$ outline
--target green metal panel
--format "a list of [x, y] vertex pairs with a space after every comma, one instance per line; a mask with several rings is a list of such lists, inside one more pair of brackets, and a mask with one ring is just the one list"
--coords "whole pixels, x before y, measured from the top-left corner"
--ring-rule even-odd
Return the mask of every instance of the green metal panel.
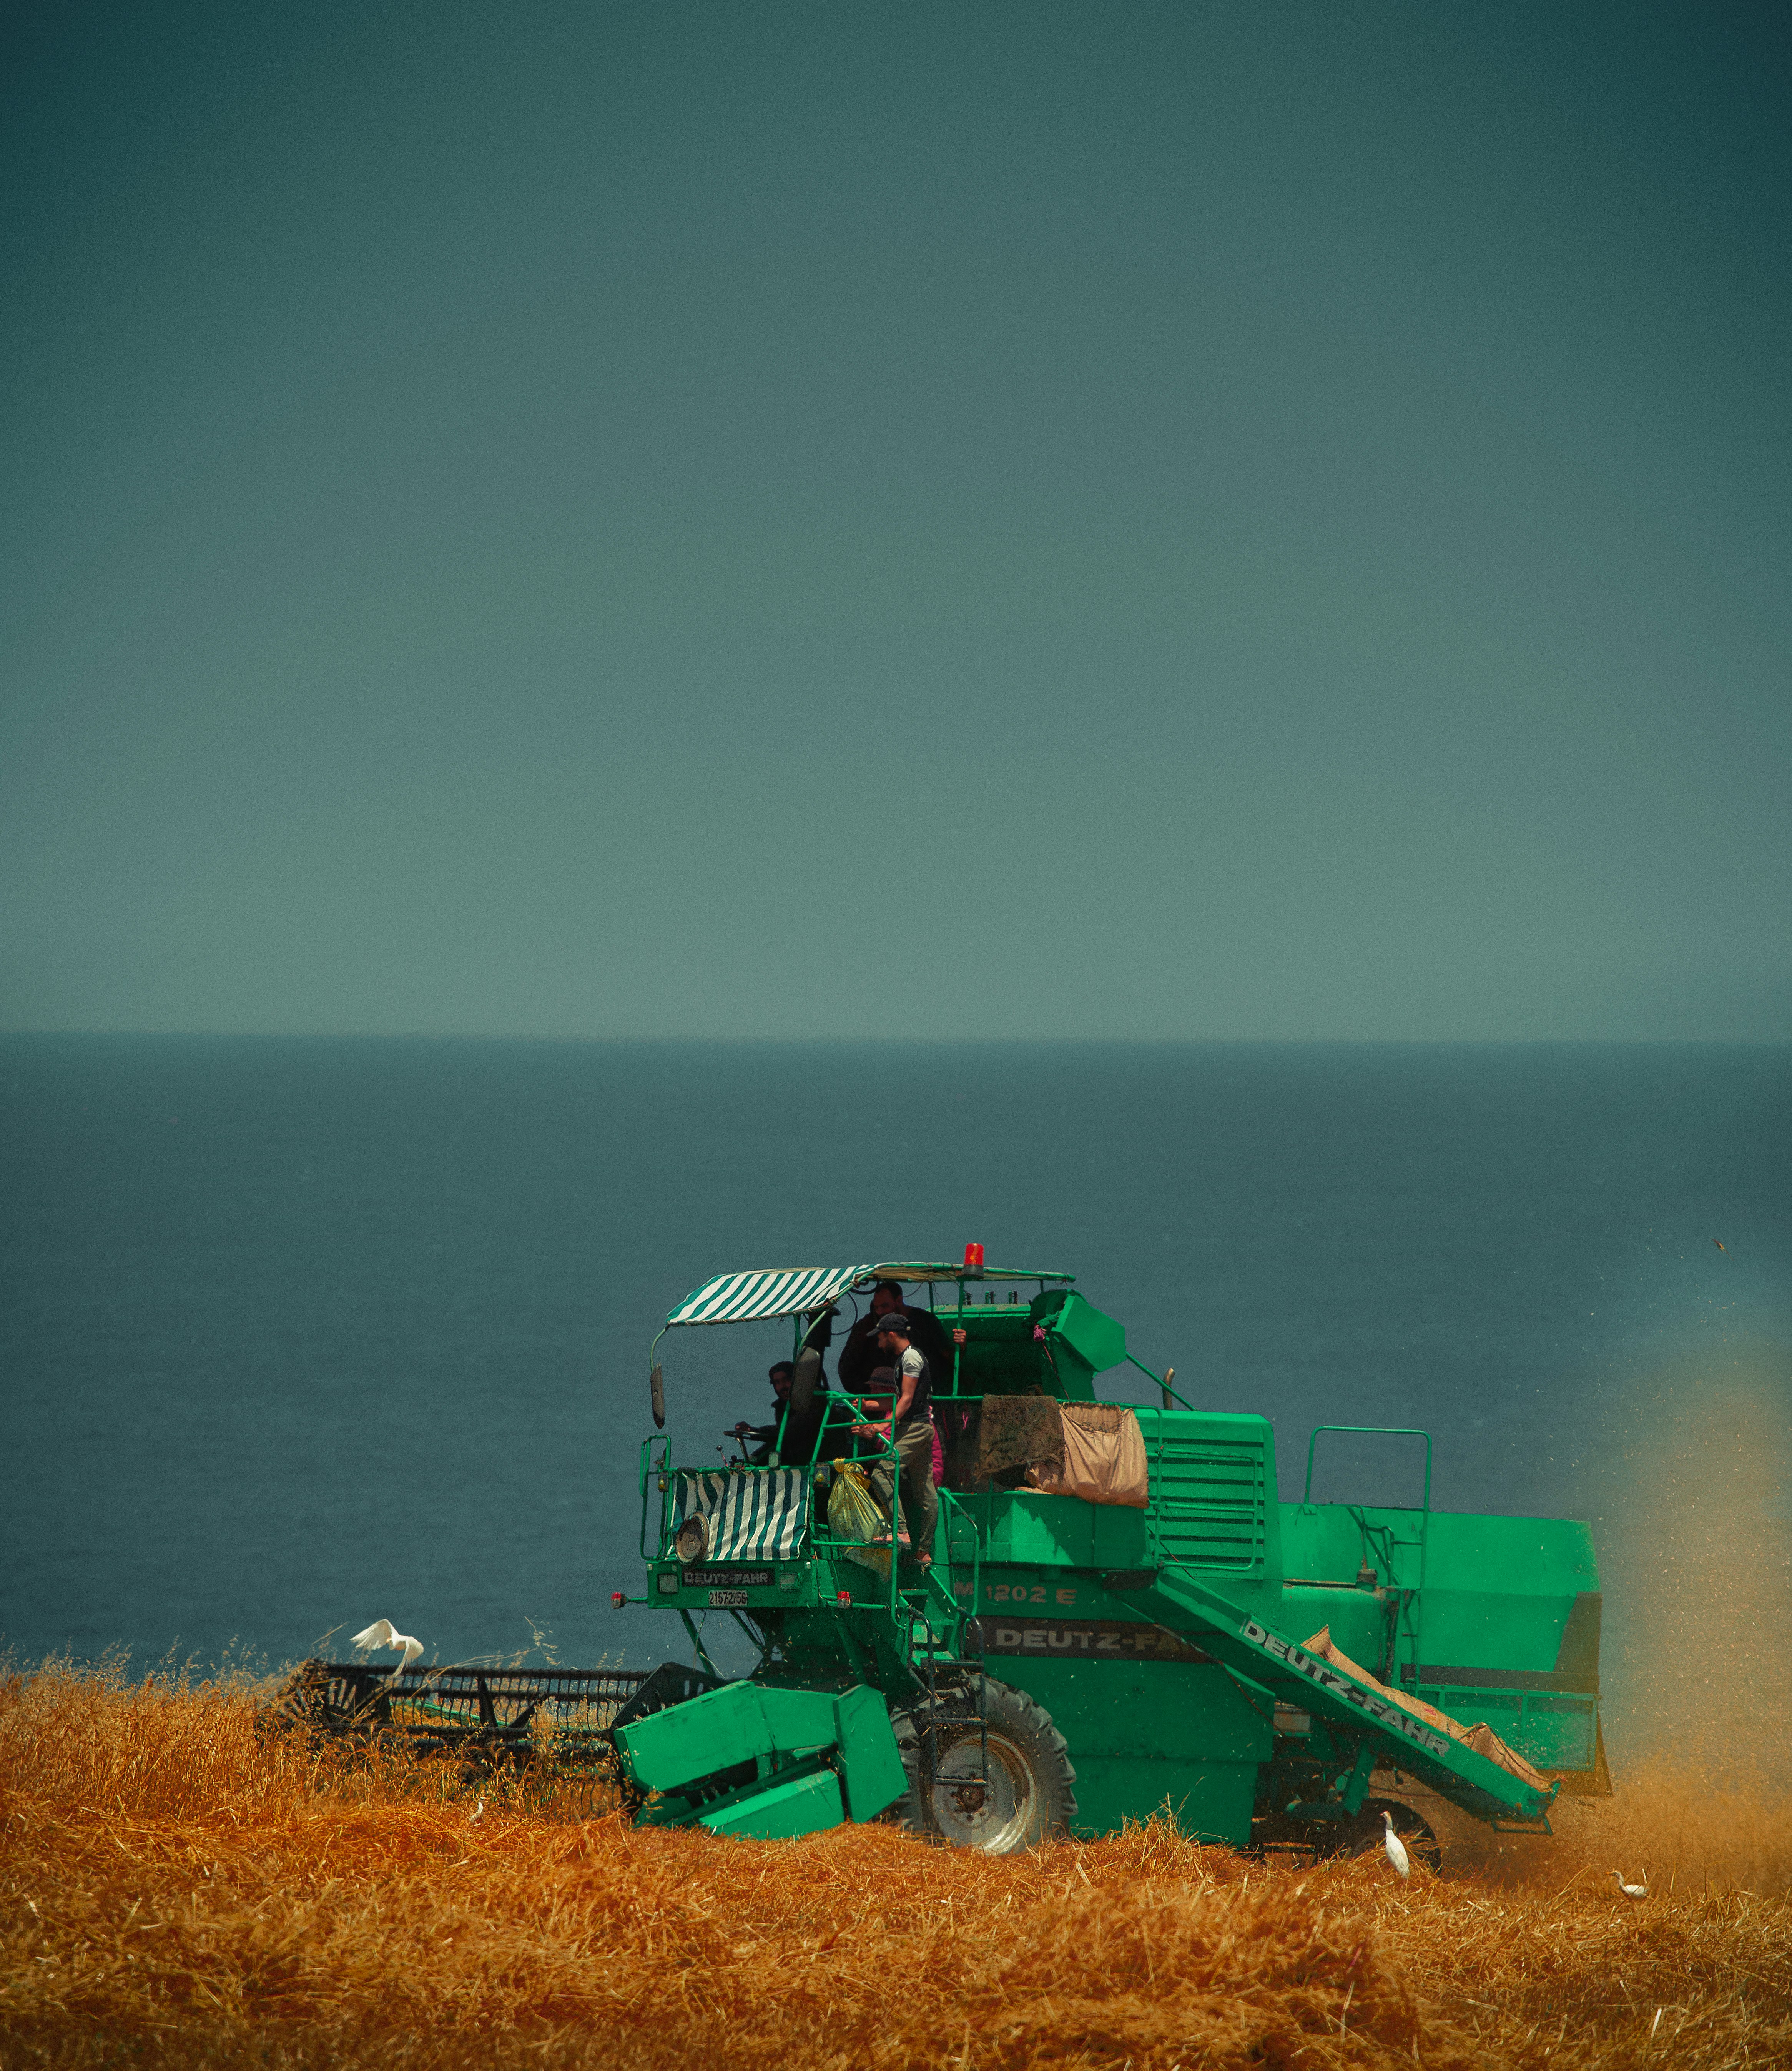
[[997, 1490], [967, 1504], [970, 1515], [985, 1533], [984, 1562], [1079, 1567], [1138, 1567], [1148, 1562], [1149, 1549], [1144, 1511], [1120, 1507], [1089, 1504], [1076, 1498], [1027, 1491]]
[[1140, 1409], [1136, 1412], [1145, 1438], [1151, 1481], [1150, 1514], [1163, 1558], [1172, 1564], [1261, 1577], [1281, 1573], [1281, 1507], [1277, 1499], [1273, 1430], [1265, 1418], [1248, 1415], [1224, 1415]]
[[[1279, 1505], [1286, 1576], [1290, 1580], [1351, 1581], [1367, 1556], [1384, 1580], [1415, 1588], [1419, 1581], [1416, 1549], [1421, 1512], [1342, 1503], [1286, 1503]], [[1378, 1556], [1391, 1536], [1396, 1545], [1392, 1573]]]
[[1049, 1337], [1066, 1343], [1091, 1372], [1097, 1374], [1124, 1363], [1126, 1355], [1125, 1327], [1095, 1307], [1080, 1294], [1069, 1294], [1048, 1327]]
[[713, 1831], [736, 1838], [773, 1839], [791, 1838], [839, 1825], [844, 1817], [839, 1780], [830, 1770], [822, 1770], [770, 1787], [702, 1817], [697, 1823]]
[[1381, 1593], [1351, 1588], [1317, 1589], [1286, 1586], [1283, 1591], [1278, 1626], [1302, 1642], [1328, 1627], [1334, 1643], [1343, 1652], [1380, 1677], [1384, 1659], [1388, 1622]]
[[617, 1729], [615, 1737], [630, 1778], [640, 1789], [666, 1792], [749, 1760], [811, 1751], [833, 1745], [837, 1730], [834, 1699], [828, 1692], [768, 1688], [738, 1682], [675, 1705]]
[[1084, 1755], [1076, 1760], [1078, 1814], [1073, 1831], [1081, 1838], [1117, 1832], [1129, 1820], [1142, 1821], [1154, 1815], [1167, 1816], [1193, 1839], [1235, 1847], [1248, 1846], [1258, 1765]]
[[[1577, 1520], [1431, 1512], [1420, 1548], [1421, 1513], [1367, 1505], [1285, 1505], [1284, 1529], [1290, 1574], [1281, 1626], [1302, 1637], [1329, 1623], [1335, 1642], [1373, 1671], [1467, 1724], [1484, 1722], [1530, 1760], [1544, 1769], [1592, 1772], [1597, 1761], [1601, 1596], [1589, 1528]], [[1393, 1664], [1384, 1661], [1383, 1596], [1355, 1589], [1302, 1587], [1303, 1583], [1347, 1578], [1364, 1560], [1399, 1590], [1418, 1590], [1423, 1554], [1424, 1590], [1402, 1609]]]
[[[1483, 1590], [1502, 1595], [1567, 1598], [1600, 1587], [1589, 1528], [1580, 1521], [1433, 1511], [1430, 1515], [1425, 1579], [1428, 1586], [1446, 1590]], [[1421, 1513], [1410, 1509], [1330, 1503], [1281, 1505], [1281, 1526], [1289, 1579], [1318, 1577], [1348, 1581], [1367, 1553], [1380, 1573], [1384, 1567], [1376, 1552], [1391, 1540], [1395, 1545], [1394, 1581], [1408, 1588], [1419, 1585], [1417, 1544]]]
[[[1035, 1387], [1050, 1388], [1052, 1376], [1033, 1334], [1034, 1320], [1027, 1307], [967, 1306], [963, 1310], [941, 1308], [935, 1312], [942, 1327], [949, 1331], [961, 1326], [967, 1331], [967, 1343], [958, 1353], [958, 1390], [963, 1395], [1023, 1393]], [[933, 1377], [936, 1392], [949, 1394], [952, 1376]]]
[[1208, 1663], [1042, 1658], [1030, 1654], [988, 1658], [990, 1673], [1033, 1694], [1065, 1735], [1075, 1763], [1078, 1750], [1128, 1758], [1161, 1758], [1194, 1767], [1211, 1761], [1252, 1763], [1269, 1757], [1273, 1739], [1266, 1707], [1258, 1712], [1224, 1669]]
[[[1168, 1805], [1177, 1822], [1191, 1835], [1240, 1846], [1247, 1841], [1258, 1764], [1272, 1753], [1268, 1705], [1257, 1710], [1233, 1680], [1216, 1666], [1181, 1661], [1051, 1658], [1029, 1651], [988, 1656], [989, 1672], [1035, 1696], [1064, 1735], [1076, 1774], [1079, 1830], [1094, 1834], [1114, 1831], [1127, 1819], [1145, 1819]], [[1001, 1622], [990, 1619], [985, 1629], [997, 1631]]]
[[[740, 1682], [715, 1690], [618, 1729], [615, 1737], [630, 1780], [642, 1790], [669, 1794], [748, 1762], [757, 1764], [762, 1781], [739, 1786], [722, 1806], [699, 1820], [720, 1831], [769, 1834], [806, 1831], [843, 1819], [841, 1790], [834, 1784], [831, 1819], [821, 1816], [827, 1800], [818, 1785], [802, 1794], [787, 1772], [793, 1761], [809, 1768], [838, 1747], [847, 1804], [856, 1820], [872, 1819], [904, 1793], [906, 1780], [885, 1700], [877, 1691], [861, 1685], [841, 1694]], [[658, 1816], [677, 1824], [691, 1814], [674, 1798], [654, 1808]], [[764, 1802], [767, 1824], [753, 1824]]]
[[[1479, 1588], [1455, 1589], [1433, 1581], [1425, 1591], [1422, 1651], [1417, 1680], [1458, 1683], [1474, 1679], [1452, 1675], [1441, 1663], [1483, 1670], [1504, 1669], [1555, 1675], [1578, 1599], [1575, 1594], [1551, 1595], [1521, 1588], [1500, 1589], [1484, 1585], [1492, 1577], [1482, 1577]], [[1569, 1687], [1597, 1689], [1597, 1661], [1580, 1671], [1585, 1679]]]
[[908, 1785], [884, 1698], [875, 1691], [861, 1685], [836, 1700], [837, 1734], [847, 1811], [855, 1823], [871, 1821], [904, 1794]]

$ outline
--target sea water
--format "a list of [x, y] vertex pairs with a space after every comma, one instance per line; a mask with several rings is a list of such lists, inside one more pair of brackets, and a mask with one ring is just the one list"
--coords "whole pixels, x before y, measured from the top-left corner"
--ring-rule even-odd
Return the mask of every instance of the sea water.
[[[976, 1240], [992, 1264], [1064, 1272], [1126, 1327], [1129, 1348], [1196, 1405], [1273, 1419], [1284, 1496], [1301, 1495], [1314, 1425], [1419, 1426], [1432, 1434], [1436, 1507], [1592, 1518], [1607, 1573], [1609, 1715], [1623, 1713], [1626, 1622], [1648, 1591], [1663, 1482], [1645, 1458], [1651, 1433], [1739, 1414], [1739, 1447], [1771, 1450], [1792, 1404], [1792, 1051], [1775, 1047], [661, 1044], [10, 1037], [0, 1043], [0, 1345], [6, 1488], [0, 1631], [15, 1653], [217, 1657], [232, 1641], [277, 1663], [388, 1616], [443, 1661], [551, 1646], [568, 1665], [690, 1656], [676, 1620], [609, 1600], [641, 1588], [639, 1465], [651, 1341], [668, 1310], [718, 1271], [961, 1255]], [[716, 1464], [731, 1424], [769, 1413], [766, 1367], [790, 1348], [788, 1323], [673, 1331], [660, 1347], [678, 1458]], [[1314, 1455], [1315, 1498], [1419, 1502], [1422, 1443], [1323, 1436]], [[1786, 1492], [1772, 1461], [1747, 1498], [1783, 1536]], [[1153, 1382], [1126, 1368], [1103, 1384], [1116, 1399], [1157, 1400]]]

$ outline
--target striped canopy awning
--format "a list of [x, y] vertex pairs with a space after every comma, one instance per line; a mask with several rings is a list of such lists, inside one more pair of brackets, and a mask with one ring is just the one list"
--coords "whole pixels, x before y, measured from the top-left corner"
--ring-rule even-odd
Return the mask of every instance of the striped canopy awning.
[[[965, 1276], [962, 1265], [937, 1263], [894, 1262], [830, 1268], [770, 1269], [721, 1274], [697, 1289], [666, 1316], [666, 1327], [715, 1324], [782, 1317], [808, 1312], [836, 1300], [856, 1285], [884, 1277], [906, 1282], [953, 1281]], [[1068, 1282], [1072, 1277], [1064, 1273], [986, 1267], [979, 1277], [986, 1281], [1033, 1279]]]
[[847, 1267], [760, 1270], [720, 1275], [699, 1287], [666, 1316], [666, 1327], [721, 1323], [793, 1315], [819, 1307], [835, 1300], [874, 1269], [868, 1265]]

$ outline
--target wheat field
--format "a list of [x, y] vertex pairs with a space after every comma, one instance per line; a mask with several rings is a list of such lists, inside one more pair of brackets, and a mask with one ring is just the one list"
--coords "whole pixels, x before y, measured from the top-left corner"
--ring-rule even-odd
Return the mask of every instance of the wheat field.
[[[7, 2066], [118, 2065], [681, 2067], [1129, 2066], [1660, 2066], [1708, 2071], [1792, 2062], [1792, 1805], [1760, 1785], [1717, 1792], [1667, 1769], [1625, 1780], [1616, 1799], [1564, 1806], [1552, 1841], [1470, 1836], [1441, 1876], [1400, 1883], [1380, 1857], [1306, 1868], [1190, 1844], [1165, 1822], [1004, 1860], [926, 1847], [881, 1825], [766, 1844], [629, 1827], [588, 1806], [510, 1797], [398, 1759], [351, 1766], [256, 1738], [249, 1683], [121, 1676], [54, 1665], [0, 1686], [0, 2051]], [[1651, 1899], [1624, 1900], [1606, 1872], [1650, 1872]]]

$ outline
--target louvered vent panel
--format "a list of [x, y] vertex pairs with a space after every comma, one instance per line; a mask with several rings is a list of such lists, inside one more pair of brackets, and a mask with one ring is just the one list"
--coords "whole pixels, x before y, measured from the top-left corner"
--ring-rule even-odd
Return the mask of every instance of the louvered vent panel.
[[1168, 1437], [1153, 1449], [1151, 1507], [1163, 1553], [1169, 1560], [1234, 1572], [1255, 1569], [1265, 1559], [1267, 1501], [1263, 1448], [1259, 1443], [1208, 1438], [1191, 1441]]

